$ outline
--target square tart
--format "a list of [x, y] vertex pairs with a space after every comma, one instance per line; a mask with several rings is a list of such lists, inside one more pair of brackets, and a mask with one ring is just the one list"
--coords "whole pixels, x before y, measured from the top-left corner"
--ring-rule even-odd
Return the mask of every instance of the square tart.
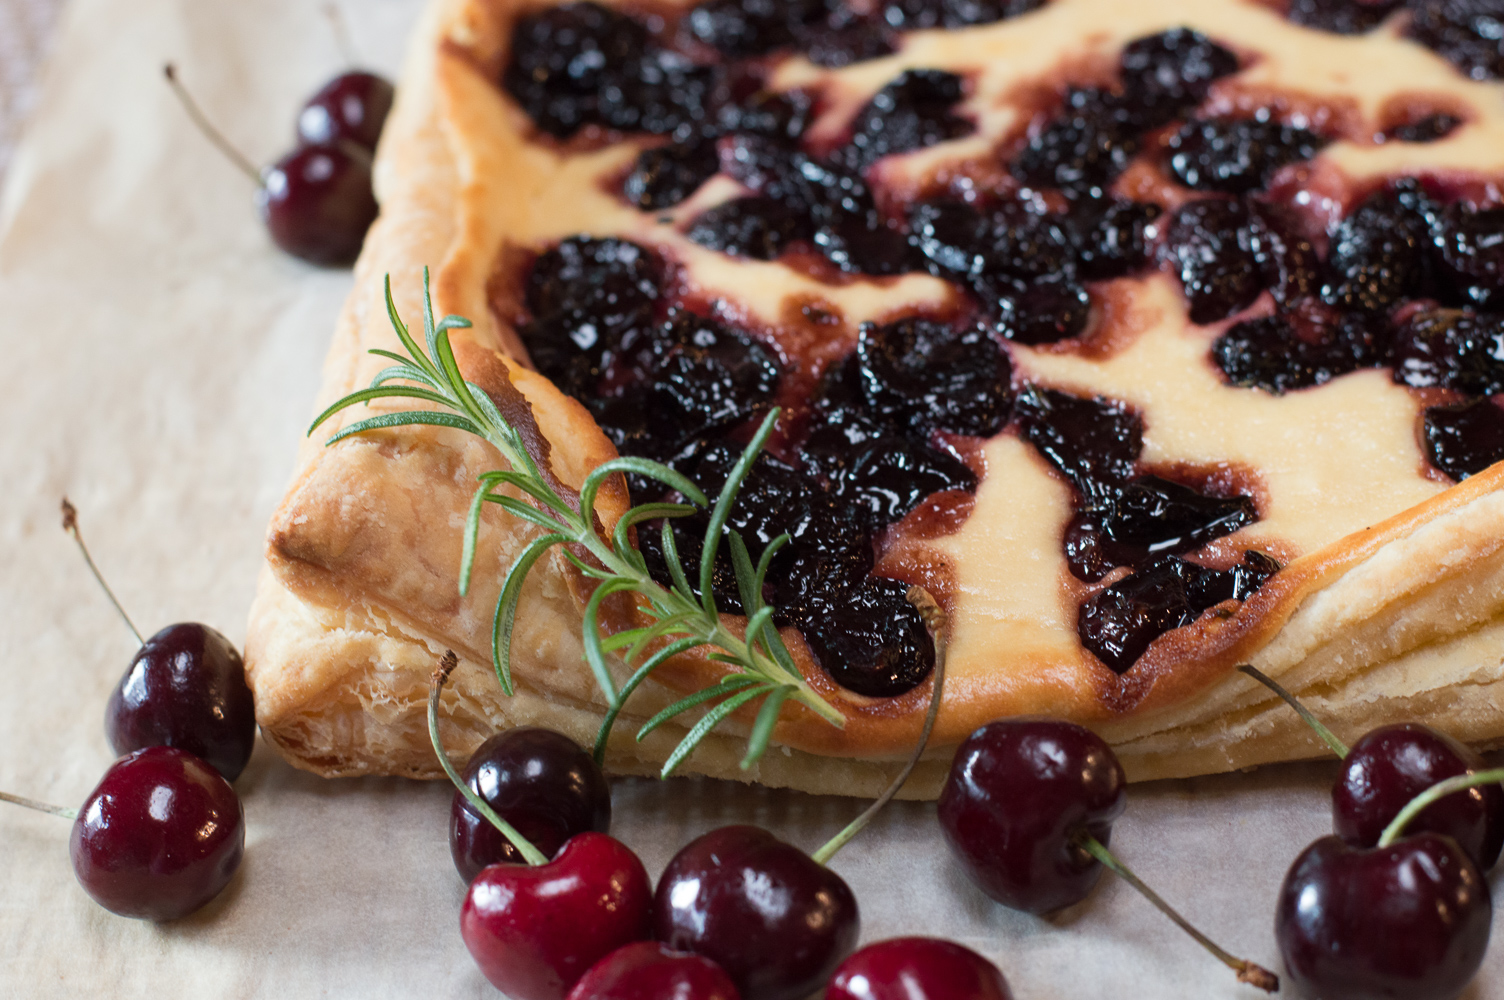
[[[1081, 603], [1107, 586], [1073, 577], [1061, 541], [1078, 502], [1071, 484], [1012, 424], [965, 451], [981, 481], [959, 517], [939, 531], [899, 530], [885, 537], [875, 572], [931, 588], [949, 614], [948, 676], [934, 739], [905, 796], [934, 797], [954, 747], [977, 726], [1006, 715], [1041, 714], [1071, 719], [1105, 736], [1134, 780], [1214, 773], [1325, 753], [1298, 717], [1235, 667], [1249, 662], [1283, 684], [1345, 738], [1387, 721], [1420, 720], [1481, 745], [1504, 735], [1504, 463], [1455, 482], [1429, 464], [1420, 427], [1425, 407], [1452, 397], [1395, 383], [1390, 367], [1365, 368], [1282, 394], [1228, 384], [1207, 353], [1232, 320], [1195, 325], [1173, 268], [1154, 264], [1126, 277], [1090, 283], [1092, 318], [1081, 336], [1056, 344], [1006, 343], [1014, 391], [1028, 384], [1118, 401], [1142, 417], [1144, 468], [1219, 470], [1255, 502], [1258, 520], [1187, 555], [1224, 569], [1250, 548], [1275, 557], [1281, 569], [1241, 601], [1226, 601], [1154, 640], [1127, 670], [1112, 670], [1083, 646], [1076, 627]], [[381, 285], [389, 274], [399, 312], [411, 323], [421, 313], [421, 268], [432, 267], [435, 311], [472, 319], [453, 339], [465, 375], [494, 395], [570, 486], [617, 452], [588, 409], [534, 370], [519, 335], [527, 271], [536, 255], [577, 234], [633, 240], [672, 260], [680, 293], [741, 321], [805, 376], [852, 351], [863, 324], [955, 307], [956, 286], [925, 273], [878, 278], [717, 253], [686, 238], [688, 221], [741, 189], [722, 173], [672, 208], [642, 212], [621, 195], [621, 179], [660, 137], [596, 131], [563, 142], [543, 134], [500, 84], [515, 21], [545, 6], [508, 0], [435, 0], [418, 29], [376, 161], [380, 217], [370, 232], [325, 367], [319, 407], [363, 386], [386, 364], [368, 349], [401, 350], [386, 318]], [[457, 592], [463, 525], [477, 476], [503, 464], [488, 444], [454, 430], [410, 427], [362, 434], [325, 448], [327, 435], [384, 407], [346, 409], [303, 444], [295, 477], [269, 528], [266, 563], [250, 618], [246, 664], [263, 733], [294, 765], [325, 775], [440, 776], [424, 722], [429, 676], [446, 648], [461, 660], [442, 702], [450, 751], [462, 757], [499, 728], [548, 725], [589, 746], [607, 705], [582, 656], [583, 581], [557, 553], [537, 563], [523, 591], [512, 652], [516, 695], [504, 696], [490, 666], [491, 617], [504, 571], [537, 530], [488, 508], [468, 597]], [[1468, 76], [1388, 22], [1362, 35], [1342, 36], [1289, 23], [1273, 6], [1241, 0], [1056, 0], [998, 23], [903, 34], [894, 53], [830, 69], [788, 52], [761, 61], [765, 87], [818, 95], [807, 143], [837, 143], [863, 105], [905, 69], [947, 69], [967, 81], [957, 112], [974, 124], [971, 133], [884, 159], [866, 174], [870, 185], [899, 202], [968, 184], [1008, 189], [1006, 156], [1045, 127], [1066, 83], [1110, 82], [1125, 43], [1188, 26], [1238, 53], [1239, 70], [1214, 82], [1198, 113], [1248, 116], [1265, 107], [1329, 137], [1315, 157], [1278, 175], [1287, 196], [1324, 199], [1334, 222], [1377, 186], [1397, 176], [1443, 177], [1458, 190], [1479, 191], [1504, 174], [1504, 85]], [[862, 697], [835, 684], [792, 625], [782, 633], [811, 683], [846, 715], [841, 729], [790, 703], [765, 757], [748, 771], [738, 767], [751, 716], [733, 715], [683, 764], [684, 771], [832, 794], [875, 795], [913, 744], [929, 700], [929, 679], [894, 697]], [[686, 730], [671, 723], [639, 742], [635, 730], [660, 707], [720, 677], [725, 667], [692, 654], [673, 662], [632, 696], [608, 744], [608, 770], [654, 774]], [[1464, 120], [1437, 142], [1374, 142], [1394, 108], [1421, 99]], [[1118, 194], [1174, 204], [1186, 199], [1146, 149], [1115, 183]], [[608, 529], [630, 503], [622, 482], [603, 492], [596, 511]], [[685, 7], [661, 3], [651, 10], [671, 25]], [[1267, 293], [1237, 319], [1269, 313]]]

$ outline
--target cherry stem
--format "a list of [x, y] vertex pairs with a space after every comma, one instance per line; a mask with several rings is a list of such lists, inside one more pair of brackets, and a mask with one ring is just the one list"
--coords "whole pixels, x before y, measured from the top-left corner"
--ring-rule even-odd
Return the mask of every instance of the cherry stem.
[[74, 539], [87, 565], [94, 577], [140, 645], [144, 645], [144, 640], [141, 633], [134, 624], [96, 566], [81, 536], [77, 521], [77, 510], [65, 496], [61, 501], [62, 523], [63, 527]]
[[456, 770], [443, 746], [438, 734], [438, 707], [443, 687], [459, 661], [452, 650], [445, 653], [433, 675], [428, 707], [428, 728], [434, 750], [444, 770], [453, 784], [465, 797], [472, 808], [500, 831], [523, 856], [528, 864], [533, 866], [544, 865], [550, 860], [511, 825], [497, 814], [491, 806], [475, 792]]
[[355, 50], [350, 37], [345, 20], [339, 7], [336, 3], [330, 2], [323, 5], [322, 10], [323, 14], [330, 23], [332, 32], [338, 49], [347, 66], [354, 67], [358, 62], [355, 56]]
[[1293, 695], [1278, 683], [1251, 665], [1245, 664], [1237, 667], [1239, 671], [1261, 683], [1289, 704], [1328, 747], [1341, 759], [1345, 759], [1349, 752], [1349, 748], [1321, 722]]
[[1405, 828], [1420, 812], [1440, 799], [1457, 792], [1484, 785], [1504, 782], [1504, 767], [1455, 776], [1434, 784], [1419, 794], [1404, 806], [1382, 833], [1375, 846], [1385, 848], [1402, 836]]
[[930, 593], [920, 586], [912, 586], [907, 593], [906, 598], [919, 612], [932, 637], [935, 649], [934, 677], [931, 696], [920, 738], [904, 767], [878, 798], [848, 825], [810, 856], [823, 866], [843, 847], [867, 826], [876, 815], [901, 789], [918, 763], [929, 741], [938, 715], [945, 676], [946, 649], [945, 632], [946, 617]]
[[1279, 989], [1279, 981], [1276, 975], [1263, 967], [1230, 954], [1197, 929], [1115, 857], [1108, 848], [1089, 833], [1083, 832], [1076, 837], [1076, 843], [1089, 854], [1131, 885], [1153, 905], [1199, 943], [1222, 963], [1237, 973], [1238, 980], [1271, 993]]
[[166, 79], [195, 124], [217, 148], [243, 172], [249, 176], [259, 189], [263, 184], [260, 171], [213, 125], [177, 77], [174, 64], [166, 63], [163, 70]]
[[0, 792], [0, 801], [8, 802], [34, 810], [69, 819], [76, 819], [78, 815], [77, 810], [53, 805], [35, 800], [3, 792]]

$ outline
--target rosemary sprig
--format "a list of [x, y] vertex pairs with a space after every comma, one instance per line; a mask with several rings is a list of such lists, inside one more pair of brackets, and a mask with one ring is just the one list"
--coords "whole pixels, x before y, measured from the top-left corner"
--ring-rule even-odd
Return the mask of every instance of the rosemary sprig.
[[[450, 344], [449, 331], [472, 325], [460, 316], [434, 321], [427, 268], [423, 269], [425, 350], [410, 334], [393, 301], [389, 275], [385, 287], [387, 312], [406, 355], [377, 349], [370, 351], [395, 363], [379, 372], [368, 388], [348, 394], [317, 417], [309, 433], [346, 408], [380, 399], [416, 399], [434, 408], [381, 414], [350, 424], [328, 438], [327, 445], [367, 431], [412, 425], [442, 426], [466, 431], [485, 439], [499, 451], [510, 468], [481, 474], [465, 524], [459, 593], [469, 591], [482, 509], [490, 503], [542, 530], [506, 571], [493, 619], [492, 658], [497, 678], [507, 696], [514, 692], [510, 661], [511, 638], [523, 583], [535, 563], [556, 546], [583, 575], [598, 582], [585, 607], [583, 633], [586, 660], [609, 705], [595, 743], [595, 756], [602, 761], [610, 732], [630, 695], [660, 666], [674, 656], [699, 647], [713, 647], [712, 657], [733, 669], [719, 682], [677, 701], [652, 717], [636, 734], [639, 741], [667, 721], [704, 706], [704, 713], [689, 729], [662, 768], [668, 776], [716, 726], [742, 706], [762, 698], [741, 766], [748, 769], [766, 750], [782, 706], [792, 698], [839, 728], [845, 718], [806, 682], [773, 624], [773, 610], [760, 597], [773, 554], [787, 539], [775, 539], [754, 563], [741, 537], [725, 527], [735, 497], [776, 423], [778, 410], [770, 412], [738, 460], [712, 507], [697, 574], [697, 595], [678, 556], [668, 521], [711, 504], [695, 483], [663, 464], [636, 457], [620, 457], [591, 471], [573, 504], [543, 471], [518, 430], [504, 418], [492, 396], [463, 377]], [[650, 477], [682, 495], [690, 503], [648, 503], [628, 509], [607, 538], [595, 529], [594, 500], [608, 478], [627, 473]], [[724, 532], [748, 621], [741, 634], [722, 623], [711, 588], [714, 561]], [[674, 586], [665, 587], [650, 577], [642, 556], [631, 544], [630, 528], [658, 518]], [[649, 623], [605, 637], [598, 619], [604, 600], [616, 594], [632, 595]], [[607, 664], [614, 653], [636, 669], [619, 689]], [[525, 499], [499, 491], [510, 486]]]

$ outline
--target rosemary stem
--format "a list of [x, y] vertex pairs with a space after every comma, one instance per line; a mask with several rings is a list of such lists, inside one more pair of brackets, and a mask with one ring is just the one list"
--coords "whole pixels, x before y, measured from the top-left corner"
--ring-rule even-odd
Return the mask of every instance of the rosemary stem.
[[8, 802], [34, 810], [69, 819], [77, 819], [78, 813], [76, 809], [57, 806], [4, 792], [0, 792], [0, 801]]
[[457, 656], [451, 651], [447, 651], [433, 675], [428, 706], [428, 725], [431, 741], [441, 765], [453, 784], [465, 797], [470, 806], [504, 835], [526, 860], [529, 865], [537, 866], [547, 863], [549, 859], [514, 828], [496, 813], [489, 804], [475, 792], [456, 770], [441, 742], [438, 730], [438, 707], [443, 687], [457, 664]]
[[1083, 832], [1075, 839], [1081, 848], [1133, 887], [1153, 905], [1221, 962], [1236, 973], [1239, 981], [1251, 984], [1268, 992], [1278, 991], [1278, 979], [1275, 974], [1254, 963], [1230, 954], [1197, 929], [1115, 857], [1107, 847], [1089, 833]]
[[938, 715], [945, 676], [946, 658], [945, 616], [932, 597], [923, 587], [910, 587], [907, 598], [919, 611], [931, 633], [935, 648], [934, 677], [930, 701], [920, 737], [905, 766], [889, 784], [882, 794], [848, 825], [812, 854], [812, 859], [823, 865], [862, 830], [904, 785], [919, 761], [929, 741]]
[[134, 635], [139, 645], [144, 645], [144, 639], [121, 604], [92, 559], [78, 528], [76, 509], [65, 496], [61, 502], [62, 519], [63, 528], [71, 535], [80, 551], [89, 569], [123, 621]]
[[1241, 672], [1262, 684], [1289, 704], [1326, 745], [1341, 759], [1345, 759], [1350, 749], [1321, 722], [1297, 699], [1285, 688], [1251, 665], [1245, 664], [1236, 668]]
[[1504, 769], [1494, 769], [1459, 775], [1436, 783], [1420, 793], [1407, 803], [1384, 830], [1377, 842], [1377, 847], [1387, 847], [1402, 835], [1405, 828], [1420, 812], [1440, 799], [1455, 793], [1487, 784], [1494, 784], [1504, 781]]

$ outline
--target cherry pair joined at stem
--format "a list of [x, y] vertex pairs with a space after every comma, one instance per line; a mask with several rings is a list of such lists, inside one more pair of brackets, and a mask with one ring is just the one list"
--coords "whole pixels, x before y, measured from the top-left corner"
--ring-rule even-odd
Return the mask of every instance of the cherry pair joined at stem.
[[199, 129], [256, 185], [255, 204], [272, 240], [287, 253], [319, 266], [342, 267], [352, 265], [379, 210], [373, 190], [372, 153], [393, 100], [393, 90], [389, 82], [371, 73], [351, 72], [335, 78], [306, 103], [298, 118], [298, 147], [264, 169], [258, 169], [215, 128], [178, 80], [173, 64], [166, 64], [163, 73]]

